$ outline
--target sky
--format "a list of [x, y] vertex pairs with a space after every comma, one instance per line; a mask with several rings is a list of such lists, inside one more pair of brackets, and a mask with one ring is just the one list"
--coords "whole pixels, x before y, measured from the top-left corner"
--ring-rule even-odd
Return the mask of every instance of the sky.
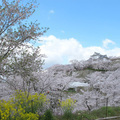
[[46, 54], [45, 63], [45, 67], [49, 67], [55, 64], [69, 64], [71, 60], [87, 60], [94, 52], [98, 52], [104, 55], [113, 56], [120, 56], [120, 0], [37, 0], [40, 4], [33, 15], [31, 16], [29, 20], [31, 21], [35, 21], [36, 20], [40, 23], [41, 27], [49, 27], [50, 29], [42, 36], [38, 38], [43, 41], [36, 43], [36, 45], [41, 47], [41, 53]]
[[120, 56], [120, 9], [119, 4], [120, 6], [120, 0], [40, 0], [40, 5], [37, 9], [34, 15], [35, 15], [34, 19], [37, 19], [40, 23], [42, 27], [48, 27], [50, 28], [45, 35], [39, 39], [43, 40], [40, 44], [41, 48], [41, 52], [45, 53], [47, 57], [46, 59], [45, 66], [48, 67], [55, 64], [66, 64], [70, 63], [71, 60], [85, 60], [89, 58], [94, 52], [98, 52], [102, 54], [106, 54], [109, 56]]

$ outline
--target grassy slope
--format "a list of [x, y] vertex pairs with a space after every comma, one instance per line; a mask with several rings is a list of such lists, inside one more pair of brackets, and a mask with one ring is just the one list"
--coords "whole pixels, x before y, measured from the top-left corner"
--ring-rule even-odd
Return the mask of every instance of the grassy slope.
[[107, 117], [114, 116], [120, 116], [120, 107], [108, 107], [107, 110], [107, 114], [106, 111], [106, 107], [104, 107], [100, 108], [100, 109], [89, 112], [85, 111], [86, 112], [82, 111], [79, 111], [71, 115], [73, 116], [71, 117], [67, 119], [66, 119], [62, 116], [56, 116], [56, 120], [94, 120], [98, 118], [102, 118], [106, 117], [106, 113], [107, 115]]

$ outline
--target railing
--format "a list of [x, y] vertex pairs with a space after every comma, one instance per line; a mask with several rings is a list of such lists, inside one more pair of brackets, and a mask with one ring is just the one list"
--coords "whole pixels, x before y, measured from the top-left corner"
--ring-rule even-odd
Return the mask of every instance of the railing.
[[111, 117], [101, 118], [95, 119], [98, 120], [111, 120], [115, 119], [120, 118], [120, 116], [115, 116]]

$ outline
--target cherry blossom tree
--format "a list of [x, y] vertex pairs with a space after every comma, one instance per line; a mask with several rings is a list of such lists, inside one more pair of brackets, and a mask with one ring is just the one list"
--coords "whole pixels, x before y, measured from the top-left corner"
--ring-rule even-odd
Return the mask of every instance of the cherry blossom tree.
[[35, 7], [37, 7], [37, 3], [36, 2], [32, 0], [32, 1], [24, 5], [21, 4], [21, 0], [9, 2], [8, 0], [2, 0], [2, 2], [0, 6], [0, 82], [5, 82], [11, 86], [11, 87], [16, 89], [17, 88], [13, 82], [16, 78], [16, 76], [20, 76], [22, 78], [23, 82], [24, 83], [21, 83], [23, 87], [21, 88], [25, 91], [27, 90], [29, 93], [31, 84], [35, 84], [37, 80], [36, 79], [34, 75], [34, 72], [41, 71], [42, 66], [43, 62], [43, 55], [40, 54], [40, 49], [33, 46], [28, 42], [35, 41], [37, 41], [38, 37], [39, 37], [45, 33], [48, 29], [49, 28], [46, 28], [40, 27], [40, 24], [36, 22], [32, 22], [30, 23], [27, 21], [31, 15], [35, 12]]

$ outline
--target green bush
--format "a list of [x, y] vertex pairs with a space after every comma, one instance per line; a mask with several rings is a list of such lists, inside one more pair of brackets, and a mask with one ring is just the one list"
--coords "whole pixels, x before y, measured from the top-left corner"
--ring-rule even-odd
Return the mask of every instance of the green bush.
[[63, 118], [69, 120], [73, 119], [72, 118], [72, 111], [70, 110], [66, 110], [65, 112], [64, 110]]
[[52, 114], [51, 110], [46, 110], [45, 114], [44, 112], [43, 120], [54, 120], [53, 114]]
[[64, 114], [63, 113], [63, 118], [68, 119], [66, 120], [70, 120], [72, 117], [72, 112], [74, 108], [75, 102], [77, 101], [75, 101], [70, 98], [71, 99], [67, 99], [63, 101], [59, 101]]

